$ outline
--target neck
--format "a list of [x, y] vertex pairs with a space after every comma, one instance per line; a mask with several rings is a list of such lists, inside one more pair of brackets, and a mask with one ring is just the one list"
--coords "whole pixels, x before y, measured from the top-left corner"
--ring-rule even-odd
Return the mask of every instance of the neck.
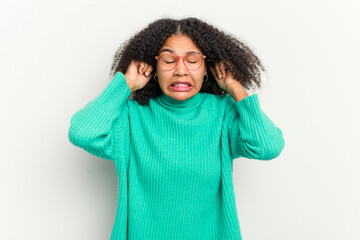
[[157, 98], [159, 101], [159, 103], [165, 107], [172, 108], [190, 108], [198, 106], [200, 103], [201, 97], [201, 93], [198, 93], [191, 97], [185, 100], [178, 100], [173, 98], [169, 96], [164, 93]]

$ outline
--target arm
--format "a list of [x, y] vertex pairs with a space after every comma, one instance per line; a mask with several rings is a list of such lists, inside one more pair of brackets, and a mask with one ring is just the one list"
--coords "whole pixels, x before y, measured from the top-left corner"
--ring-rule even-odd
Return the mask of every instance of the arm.
[[128, 112], [126, 101], [131, 94], [131, 90], [124, 76], [121, 72], [117, 72], [110, 83], [102, 93], [95, 99], [90, 102], [84, 107], [74, 114], [71, 119], [68, 135], [70, 142], [96, 156], [110, 160], [115, 160], [117, 152], [116, 147], [121, 134], [122, 134], [127, 122]]
[[259, 103], [257, 94], [246, 97], [241, 97], [240, 101], [236, 102], [235, 99], [239, 99], [240, 97], [235, 97], [228, 96], [228, 107], [229, 107], [227, 119], [228, 133], [230, 148], [232, 159], [243, 157], [251, 159], [268, 160], [276, 158], [281, 152], [285, 145], [285, 143], [282, 132], [279, 128], [275, 126], [272, 122], [261, 109]]
[[240, 82], [235, 79], [231, 74], [227, 72], [222, 62], [215, 64], [215, 67], [210, 67], [211, 70], [220, 88], [228, 92], [224, 123], [228, 130], [229, 146], [232, 159], [243, 157], [255, 159], [268, 160], [275, 158], [280, 154], [285, 145], [284, 139], [281, 130], [275, 126], [260, 108], [257, 94], [255, 94], [248, 96]]

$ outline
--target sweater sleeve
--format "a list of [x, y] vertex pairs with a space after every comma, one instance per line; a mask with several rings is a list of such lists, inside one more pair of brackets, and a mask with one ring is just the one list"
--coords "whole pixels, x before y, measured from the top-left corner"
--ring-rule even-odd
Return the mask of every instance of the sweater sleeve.
[[76, 146], [77, 146], [96, 156], [110, 160], [115, 160], [120, 152], [116, 150], [119, 145], [119, 138], [124, 132], [128, 119], [128, 109], [127, 100], [131, 93], [130, 89], [122, 72], [117, 72], [109, 84], [105, 89], [98, 97], [91, 101], [84, 107], [75, 113], [71, 118], [68, 134], [69, 141]]
[[282, 132], [266, 115], [261, 109], [260, 106], [257, 94], [253, 94], [237, 102], [229, 95], [227, 107], [229, 108], [226, 118], [227, 118], [228, 133], [230, 149], [230, 153], [233, 159], [243, 157], [251, 159], [268, 160], [276, 158], [280, 154], [284, 147], [285, 143]]

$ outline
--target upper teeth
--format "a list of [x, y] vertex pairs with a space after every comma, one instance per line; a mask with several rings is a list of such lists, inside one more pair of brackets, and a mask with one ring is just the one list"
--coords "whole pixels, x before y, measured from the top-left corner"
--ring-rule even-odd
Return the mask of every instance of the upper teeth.
[[173, 86], [189, 86], [186, 84], [176, 84]]

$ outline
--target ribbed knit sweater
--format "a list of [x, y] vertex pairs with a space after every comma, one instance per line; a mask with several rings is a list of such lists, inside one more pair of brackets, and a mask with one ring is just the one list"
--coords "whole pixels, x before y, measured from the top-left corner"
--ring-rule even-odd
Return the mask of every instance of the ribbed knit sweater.
[[285, 144], [282, 132], [264, 113], [260, 108], [257, 94], [253, 94], [237, 102], [228, 94], [223, 96], [200, 92], [185, 101], [176, 100], [164, 94], [155, 98], [151, 98], [148, 105], [141, 105], [130, 97], [131, 91], [122, 72], [117, 72], [109, 84], [100, 95], [77, 112], [72, 116], [68, 135], [70, 142], [96, 156], [113, 161], [118, 178], [118, 194], [116, 214], [110, 240], [242, 240], [241, 236], [232, 178], [233, 160], [240, 157], [263, 160], [273, 159], [279, 155]]

